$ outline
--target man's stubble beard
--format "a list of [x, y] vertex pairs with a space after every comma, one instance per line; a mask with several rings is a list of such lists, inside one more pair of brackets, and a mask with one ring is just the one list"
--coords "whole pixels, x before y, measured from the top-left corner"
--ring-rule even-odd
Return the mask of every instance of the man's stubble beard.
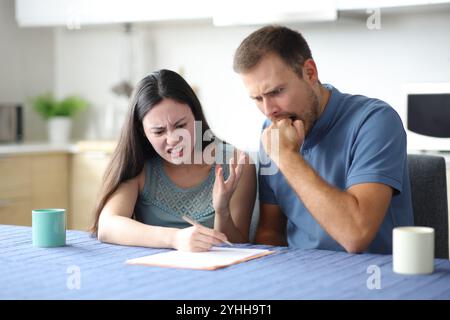
[[308, 106], [307, 111], [303, 114], [303, 119], [299, 119], [303, 121], [305, 130], [305, 137], [307, 136], [318, 119], [319, 117], [319, 102], [318, 98], [316, 94], [312, 88], [308, 86]]

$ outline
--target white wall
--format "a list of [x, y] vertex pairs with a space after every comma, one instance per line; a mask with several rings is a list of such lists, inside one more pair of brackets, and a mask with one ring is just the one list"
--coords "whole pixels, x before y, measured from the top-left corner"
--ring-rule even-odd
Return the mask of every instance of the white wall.
[[[400, 92], [402, 83], [415, 82], [450, 82], [450, 10], [441, 12], [390, 14], [381, 13], [381, 28], [377, 30], [369, 30], [366, 25], [368, 14], [360, 19], [343, 19], [333, 23], [302, 25], [290, 25], [302, 32], [309, 43], [319, 70], [319, 76], [322, 82], [331, 83], [343, 92], [367, 95], [385, 100], [400, 112], [402, 100]], [[247, 97], [241, 82], [231, 70], [233, 52], [243, 38], [256, 28], [235, 27], [231, 28], [165, 26], [152, 29], [151, 34], [155, 40], [155, 68], [177, 68], [182, 65], [186, 71], [186, 77], [201, 88], [200, 93], [204, 105], [207, 109], [211, 125], [219, 134], [224, 135], [233, 143], [252, 149], [256, 147], [262, 118]]]
[[26, 124], [24, 130], [24, 135], [26, 140], [42, 140], [46, 138], [45, 123], [31, 108], [29, 102], [29, 98], [46, 91], [52, 90], [54, 83], [53, 29], [49, 28], [31, 29], [33, 28], [18, 28], [17, 24], [14, 18], [14, 0], [0, 0], [0, 103], [25, 103], [24, 118]]
[[325, 81], [331, 82], [343, 90], [354, 93], [359, 93], [380, 98], [388, 102], [396, 109], [400, 106], [402, 98], [399, 94], [402, 84], [414, 82], [450, 82], [450, 11], [422, 14], [382, 15], [381, 29], [370, 31], [361, 23], [353, 23], [341, 24], [332, 28], [323, 27], [306, 30], [316, 60], [321, 71], [321, 78]]
[[[183, 72], [187, 81], [197, 88], [211, 127], [218, 135], [243, 148], [249, 149], [250, 145], [254, 143], [260, 128], [263, 117], [246, 98], [246, 94], [237, 75], [232, 72], [232, 55], [236, 44], [250, 29], [241, 28], [231, 29], [214, 28], [206, 24], [188, 25], [170, 25], [161, 26], [138, 25], [134, 27], [133, 33], [135, 58], [132, 72], [133, 84], [145, 75], [156, 69], [164, 68]], [[126, 61], [123, 56], [125, 36], [122, 25], [116, 26], [89, 27], [78, 30], [57, 29], [55, 33], [55, 89], [58, 96], [64, 96], [75, 93], [80, 94], [91, 102], [92, 108], [78, 117], [74, 124], [74, 138], [107, 138], [116, 137], [120, 126], [117, 119], [114, 124], [116, 131], [110, 130], [109, 111], [114, 105], [117, 110], [124, 110], [127, 106], [126, 100], [116, 98], [110, 88], [124, 77], [123, 65]], [[214, 44], [210, 42], [211, 36], [218, 38]], [[241, 138], [237, 139], [232, 135], [239, 132]], [[244, 100], [244, 105], [235, 101]], [[249, 132], [242, 136], [242, 131]]]
[[[344, 92], [363, 94], [385, 100], [398, 110], [402, 100], [400, 92], [401, 84], [409, 82], [450, 82], [450, 12], [448, 6], [443, 9], [423, 12], [414, 11], [390, 13], [381, 12], [381, 30], [371, 30], [367, 29], [365, 12], [359, 19], [341, 19], [337, 22], [290, 26], [302, 31], [309, 43], [318, 66], [321, 81], [332, 84]], [[133, 78], [134, 82], [155, 69], [164, 68], [184, 71], [185, 79], [198, 88], [200, 98], [206, 110], [206, 116], [216, 134], [243, 149], [254, 150], [258, 147], [258, 139], [263, 117], [250, 100], [239, 78], [232, 70], [232, 59], [234, 51], [242, 39], [256, 28], [252, 27], [234, 27], [216, 28], [206, 22], [186, 23], [142, 24], [136, 26], [134, 34], [136, 54]], [[46, 83], [52, 80], [50, 69], [54, 71], [54, 88], [59, 96], [75, 93], [81, 94], [91, 101], [93, 108], [79, 117], [74, 128], [74, 138], [107, 138], [116, 135], [120, 126], [107, 112], [113, 108], [123, 112], [126, 107], [126, 100], [115, 97], [109, 89], [123, 77], [123, 48], [124, 34], [122, 25], [110, 26], [84, 27], [80, 30], [57, 29], [54, 38], [54, 65], [50, 63], [53, 54], [47, 49], [38, 70], [42, 70]], [[51, 48], [53, 44], [45, 35], [48, 30], [40, 28], [25, 31], [30, 35], [27, 39], [34, 42], [33, 48], [46, 45]], [[13, 79], [24, 74], [22, 65], [14, 67], [9, 64], [8, 78], [2, 78], [22, 83], [23, 79]], [[5, 80], [1, 80], [1, 93], [12, 91], [4, 88], [11, 85]], [[35, 71], [33, 86], [43, 86], [42, 82], [35, 85], [37, 73]], [[6, 55], [0, 51], [0, 55], [10, 58], [10, 54]], [[21, 50], [15, 48], [12, 55]], [[19, 85], [15, 85], [16, 96]]]
[[258, 150], [258, 137], [264, 117], [256, 108], [244, 88], [238, 75], [233, 72], [232, 67], [233, 54], [242, 39], [254, 29], [246, 27], [220, 28], [203, 25], [184, 27], [174, 26], [156, 27], [150, 29], [148, 35], [153, 39], [154, 51], [154, 65], [156, 69], [162, 68], [171, 69], [177, 71], [182, 68], [187, 81], [198, 88], [199, 97], [203, 105], [208, 122], [215, 134], [240, 148], [248, 150]]
[[[112, 87], [121, 81], [131, 79], [134, 85], [150, 68], [147, 66], [151, 58], [145, 53], [144, 46], [147, 40], [142, 38], [139, 30], [134, 31], [129, 42], [122, 25], [89, 27], [78, 30], [68, 30], [64, 28], [58, 28], [55, 32], [55, 93], [60, 97], [75, 94], [80, 95], [89, 101], [90, 107], [75, 118], [73, 132], [74, 138], [91, 139], [108, 139], [116, 137], [127, 107], [128, 99], [123, 96], [119, 97], [112, 92]], [[130, 40], [134, 43], [134, 57], [130, 75], [126, 64]]]
[[[381, 10], [381, 30], [370, 30], [366, 27], [366, 16], [356, 20], [345, 19], [332, 23], [319, 23], [307, 25], [290, 25], [302, 32], [310, 44], [322, 82], [331, 83], [344, 92], [358, 93], [383, 99], [399, 110], [401, 102], [400, 86], [408, 82], [450, 82], [450, 11], [441, 12], [385, 14]], [[183, 70], [186, 80], [199, 89], [199, 96], [206, 110], [206, 116], [216, 134], [241, 148], [252, 150], [257, 149], [260, 127], [264, 118], [249, 99], [240, 79], [232, 70], [232, 59], [234, 51], [244, 37], [253, 31], [255, 27], [238, 27], [216, 28], [206, 23], [189, 24], [140, 25], [138, 29], [140, 44], [142, 74], [162, 67], [178, 71]], [[56, 84], [60, 93], [75, 90], [86, 94], [98, 108], [105, 108], [110, 98], [109, 87], [118, 80], [119, 47], [118, 42], [122, 34], [122, 28], [84, 28], [78, 31], [59, 30], [56, 37]]]

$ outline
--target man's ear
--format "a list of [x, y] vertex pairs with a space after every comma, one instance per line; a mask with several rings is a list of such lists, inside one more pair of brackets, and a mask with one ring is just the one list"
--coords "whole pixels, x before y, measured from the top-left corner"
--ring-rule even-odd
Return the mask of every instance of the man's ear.
[[318, 73], [316, 65], [313, 59], [310, 58], [305, 61], [303, 67], [303, 75], [305, 79], [306, 80], [311, 83], [316, 83], [318, 80]]

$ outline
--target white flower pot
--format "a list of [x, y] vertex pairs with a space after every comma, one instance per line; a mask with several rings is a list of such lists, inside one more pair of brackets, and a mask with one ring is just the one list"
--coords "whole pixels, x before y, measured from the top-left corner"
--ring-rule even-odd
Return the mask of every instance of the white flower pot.
[[48, 120], [47, 124], [48, 136], [50, 143], [55, 144], [62, 144], [70, 142], [70, 138], [72, 122], [71, 118], [67, 117], [53, 117]]

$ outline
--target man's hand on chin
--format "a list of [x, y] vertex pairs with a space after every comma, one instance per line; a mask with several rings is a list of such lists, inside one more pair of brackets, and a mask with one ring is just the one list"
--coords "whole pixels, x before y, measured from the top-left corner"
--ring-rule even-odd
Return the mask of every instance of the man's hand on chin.
[[270, 125], [262, 132], [262, 140], [265, 151], [272, 160], [276, 163], [278, 167], [289, 158], [293, 154], [299, 154], [299, 150], [305, 138], [305, 130], [303, 121], [298, 119], [284, 118], [279, 119], [274, 119]]

